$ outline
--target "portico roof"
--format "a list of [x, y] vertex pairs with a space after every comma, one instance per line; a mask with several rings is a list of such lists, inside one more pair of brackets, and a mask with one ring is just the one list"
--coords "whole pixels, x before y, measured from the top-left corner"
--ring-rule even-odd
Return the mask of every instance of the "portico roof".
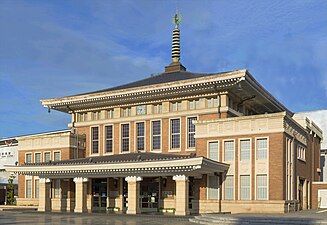
[[14, 172], [23, 175], [37, 176], [51, 178], [72, 178], [77, 176], [90, 177], [111, 177], [138, 176], [166, 176], [179, 174], [183, 174], [189, 176], [199, 176], [203, 174], [222, 173], [227, 172], [229, 165], [227, 164], [211, 160], [204, 157], [196, 157], [195, 154], [189, 155], [166, 154], [154, 153], [132, 153], [128, 154], [124, 154], [87, 158], [75, 159], [51, 162], [43, 163], [27, 163], [20, 166], [5, 166], [7, 172]]

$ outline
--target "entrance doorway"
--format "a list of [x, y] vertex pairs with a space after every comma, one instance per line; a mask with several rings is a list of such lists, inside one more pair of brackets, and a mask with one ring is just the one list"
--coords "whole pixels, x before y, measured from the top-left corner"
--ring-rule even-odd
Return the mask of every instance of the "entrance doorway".
[[160, 195], [159, 197], [160, 190], [159, 192], [160, 183], [160, 179], [159, 177], [157, 178], [144, 178], [140, 185], [140, 203], [141, 211], [144, 212], [156, 212], [158, 211]]
[[106, 210], [107, 204], [107, 178], [102, 178], [98, 179], [92, 179], [92, 210], [97, 211], [101, 211]]

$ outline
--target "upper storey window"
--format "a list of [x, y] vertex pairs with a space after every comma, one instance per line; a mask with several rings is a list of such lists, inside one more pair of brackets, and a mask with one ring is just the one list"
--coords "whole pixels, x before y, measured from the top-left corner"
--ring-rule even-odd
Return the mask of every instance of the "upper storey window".
[[25, 162], [28, 163], [32, 163], [32, 154], [30, 153], [28, 154], [26, 154], [25, 157]]
[[250, 140], [241, 140], [240, 143], [240, 160], [243, 161], [250, 160]]
[[161, 148], [161, 121], [152, 121], [152, 150], [160, 150]]
[[129, 142], [130, 138], [129, 129], [129, 124], [122, 124], [121, 127], [121, 152], [129, 152]]
[[225, 141], [224, 144], [224, 160], [226, 161], [230, 161], [234, 160], [234, 151], [235, 153], [234, 147], [235, 149], [234, 141], [232, 140], [230, 141]]
[[95, 154], [99, 153], [99, 128], [97, 127], [92, 127], [91, 130], [91, 154]]
[[171, 122], [171, 149], [176, 149], [180, 148], [180, 119], [172, 119]]
[[101, 112], [99, 111], [95, 112], [93, 112], [92, 115], [92, 120], [99, 120], [101, 117]]
[[107, 111], [107, 119], [115, 118], [114, 117], [114, 110], [112, 109], [108, 110]]
[[122, 117], [127, 117], [131, 116], [131, 108], [123, 108], [122, 111]]
[[216, 97], [212, 98], [208, 98], [207, 101], [207, 107], [210, 108], [214, 108], [212, 107], [217, 108], [218, 106], [218, 98]]
[[172, 111], [174, 112], [183, 110], [182, 109], [182, 102], [175, 102], [173, 103], [172, 104]]
[[298, 148], [298, 159], [302, 160], [303, 161], [307, 160], [306, 159], [305, 154], [306, 152], [304, 147], [300, 146], [298, 146], [297, 150]]
[[136, 146], [138, 151], [142, 151], [145, 150], [145, 126], [144, 122], [138, 122], [140, 123], [136, 123], [136, 142], [137, 140]]
[[257, 158], [258, 160], [263, 159], [267, 159], [267, 153], [268, 149], [267, 138], [259, 138], [261, 139], [257, 139]]
[[197, 117], [191, 117], [187, 118], [187, 126], [188, 124], [187, 131], [187, 143], [188, 143], [187, 147], [190, 148], [195, 148], [195, 137], [194, 139], [195, 131], [195, 124], [194, 126], [193, 121], [197, 120]]
[[154, 114], [161, 113], [162, 113], [162, 104], [155, 104], [157, 105], [153, 105], [153, 112]]
[[79, 121], [83, 122], [88, 120], [88, 114], [86, 113], [80, 113], [79, 120]]
[[111, 125], [107, 125], [109, 126], [105, 126], [105, 152], [108, 153], [112, 153], [113, 151], [113, 126]]

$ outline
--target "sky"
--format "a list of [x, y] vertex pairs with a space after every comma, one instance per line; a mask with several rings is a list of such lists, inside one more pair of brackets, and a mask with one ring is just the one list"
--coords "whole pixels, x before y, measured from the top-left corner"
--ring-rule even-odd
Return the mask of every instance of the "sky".
[[54, 0], [50, 1], [40, 0], [0, 0], [0, 137], [11, 137], [34, 133], [66, 129], [71, 119], [70, 115], [52, 110], [50, 114], [42, 105], [39, 100], [83, 93], [108, 88], [162, 73], [171, 60], [172, 19], [177, 7], [182, 16], [181, 31], [181, 61], [189, 72], [219, 72], [243, 69], [248, 69], [255, 79], [283, 104], [293, 112], [327, 109], [327, 0], [246, 0], [184, 0], [179, 1], [139, 0]]

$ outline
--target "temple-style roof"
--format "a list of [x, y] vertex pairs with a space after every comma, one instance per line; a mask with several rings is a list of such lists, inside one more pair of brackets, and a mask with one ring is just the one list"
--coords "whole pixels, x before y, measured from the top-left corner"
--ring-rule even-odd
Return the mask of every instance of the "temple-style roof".
[[77, 176], [94, 177], [100, 176], [101, 177], [107, 176], [111, 177], [138, 176], [164, 176], [180, 174], [184, 174], [188, 176], [200, 176], [203, 174], [211, 174], [223, 172], [227, 172], [229, 165], [225, 163], [214, 161], [204, 157], [196, 157], [195, 154], [185, 155], [172, 154], [150, 153], [130, 153], [128, 154], [124, 154], [78, 159], [60, 161], [44, 163], [24, 164], [20, 166], [5, 166], [6, 171], [24, 175], [28, 175], [52, 178], [57, 177], [72, 178]]

